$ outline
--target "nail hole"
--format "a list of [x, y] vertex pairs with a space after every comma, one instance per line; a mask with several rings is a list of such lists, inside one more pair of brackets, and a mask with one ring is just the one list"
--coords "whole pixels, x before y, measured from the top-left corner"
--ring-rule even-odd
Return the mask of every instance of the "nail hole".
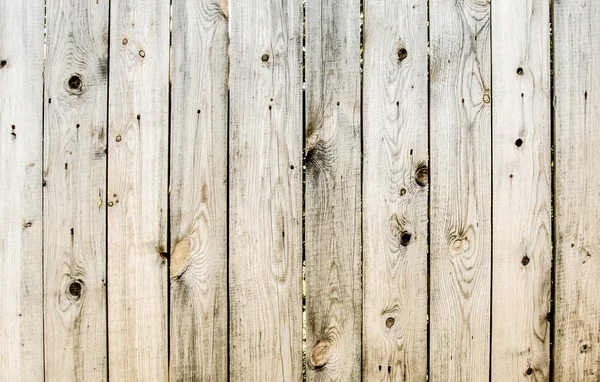
[[397, 53], [398, 57], [398, 61], [401, 62], [408, 57], [408, 53], [406, 49], [407, 48], [402, 47], [398, 49]]
[[71, 89], [75, 90], [76, 89], [80, 89], [82, 85], [82, 82], [79, 76], [75, 75], [72, 75], [68, 81], [68, 85]]
[[200, 114], [201, 112], [201, 111], [199, 108], [197, 111], [197, 114]]
[[406, 194], [406, 190], [405, 188], [401, 188], [400, 190], [400, 194], [401, 196]]
[[530, 260], [526, 254], [522, 259], [521, 263], [522, 263], [523, 266], [527, 266], [529, 264]]
[[511, 175], [508, 177], [513, 178], [513, 174], [509, 174]]
[[294, 165], [290, 165], [290, 169], [293, 170], [294, 170], [295, 166], [294, 168]]
[[387, 328], [391, 328], [394, 324], [395, 323], [395, 319], [392, 317], [388, 317], [386, 320], [385, 324]]
[[520, 138], [515, 141], [515, 145], [518, 147], [521, 147], [523, 142], [524, 141]]
[[521, 97], [523, 98], [524, 97], [524, 93], [521, 93]]
[[30, 222], [28, 222], [23, 225], [25, 226], [23, 227], [28, 228], [32, 226], [32, 223]]
[[6, 60], [2, 60], [1, 62], [0, 60], [0, 68], [4, 68], [7, 64], [7, 61]]
[[115, 142], [120, 142], [122, 139], [123, 138], [119, 135], [117, 135], [115, 139], [117, 141]]
[[272, 110], [272, 106], [270, 104], [268, 107], [269, 110]]
[[264, 54], [261, 56], [261, 60], [264, 62], [267, 62], [269, 60], [269, 56], [268, 54]]
[[410, 243], [411, 237], [412, 236], [410, 233], [405, 231], [405, 232], [402, 233], [400, 238], [402, 246], [406, 246]]
[[391, 374], [391, 366], [388, 366], [388, 370], [387, 368], [389, 374], [390, 372]]
[[341, 105], [340, 104], [339, 100], [337, 103], [337, 106]]
[[397, 101], [396, 104], [396, 106], [399, 106], [399, 101]]
[[82, 285], [80, 281], [78, 280], [74, 281], [69, 285], [68, 290], [70, 295], [75, 298], [80, 298], [82, 289]]
[[138, 121], [139, 120], [141, 119], [141, 115], [139, 114], [138, 113], [136, 117]]
[[76, 128], [80, 128], [80, 124], [76, 124]]
[[517, 67], [517, 74], [519, 75], [523, 75], [524, 73], [524, 72], [523, 68], [519, 67], [518, 69]]
[[122, 44], [125, 45], [128, 43], [128, 39], [124, 38], [122, 41]]
[[382, 370], [382, 365], [379, 365], [379, 370]]

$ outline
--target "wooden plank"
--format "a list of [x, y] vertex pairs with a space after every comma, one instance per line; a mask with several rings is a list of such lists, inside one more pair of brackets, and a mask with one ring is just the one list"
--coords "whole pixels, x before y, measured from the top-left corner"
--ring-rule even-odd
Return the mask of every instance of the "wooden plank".
[[181, 381], [204, 380], [226, 381], [228, 376], [227, 273], [227, 130], [228, 34], [227, 5], [218, 0], [175, 0], [173, 4], [172, 103], [170, 207], [172, 250], [170, 260], [171, 293], [170, 368], [170, 380]]
[[491, 181], [490, 4], [488, 0], [466, 0], [458, 2], [447, 0], [431, 0], [430, 5], [430, 159], [431, 166], [430, 277], [430, 377], [432, 381], [481, 381], [489, 379], [491, 264]]
[[361, 266], [361, 202], [360, 49], [360, 2], [356, 0], [327, 0], [320, 2], [307, 2], [305, 9], [306, 19], [305, 67], [306, 79], [306, 149], [305, 238], [306, 291], [307, 381], [360, 380], [361, 368], [362, 277]]
[[44, 216], [45, 374], [48, 380], [107, 380], [106, 263], [106, 172], [107, 160], [106, 151], [108, 60], [108, 2], [49, 0], [47, 4], [47, 55], [45, 77], [44, 179], [46, 183], [44, 195]]
[[168, 345], [167, 330], [168, 294], [167, 255], [168, 123], [169, 93], [169, 19], [170, 5], [168, 1], [112, 0], [111, 4], [109, 114], [108, 216], [108, 296], [109, 374], [111, 379], [121, 381], [129, 380], [150, 381], [168, 380]]
[[550, 104], [550, 67], [549, 0], [537, 0], [530, 2], [514, 0], [492, 2], [492, 25], [493, 47], [492, 53], [493, 109], [493, 226], [492, 375], [493, 380], [548, 380], [550, 372], [550, 327], [547, 317], [551, 307], [551, 256], [552, 250]]
[[230, 135], [229, 182], [230, 213], [229, 228], [230, 250], [229, 254], [230, 294], [230, 377], [232, 381], [300, 381], [302, 377], [301, 269], [302, 265], [302, 59], [302, 1], [249, 0], [232, 2], [230, 6], [231, 17], [230, 22]]
[[554, 377], [556, 381], [597, 381], [600, 376], [600, 300], [597, 295], [600, 288], [600, 233], [597, 226], [600, 215], [600, 198], [598, 192], [600, 188], [600, 153], [597, 149], [600, 145], [600, 111], [597, 106], [600, 101], [600, 53], [597, 48], [600, 44], [600, 3], [592, 1], [573, 0], [554, 2], [555, 118], [555, 225], [556, 232], [555, 305]]
[[363, 211], [364, 290], [363, 375], [365, 381], [424, 381], [427, 377], [427, 285], [428, 141], [427, 4], [411, 1], [382, 0], [365, 2], [364, 105], [363, 119], [364, 127]]
[[0, 271], [0, 304], [2, 315], [0, 322], [0, 381], [36, 381], [43, 380], [44, 371], [43, 358], [42, 233], [42, 128], [44, 29], [44, 2], [38, 0], [0, 1], [0, 105], [0, 172], [2, 179], [0, 183], [0, 257], [2, 264]]

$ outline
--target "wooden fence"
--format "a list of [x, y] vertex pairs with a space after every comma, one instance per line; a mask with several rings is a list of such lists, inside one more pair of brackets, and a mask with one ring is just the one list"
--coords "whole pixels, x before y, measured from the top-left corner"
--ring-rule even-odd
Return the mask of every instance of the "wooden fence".
[[230, 0], [77, 0], [0, 0], [0, 381], [302, 381], [586, 381], [600, 381], [600, 2], [593, 0]]

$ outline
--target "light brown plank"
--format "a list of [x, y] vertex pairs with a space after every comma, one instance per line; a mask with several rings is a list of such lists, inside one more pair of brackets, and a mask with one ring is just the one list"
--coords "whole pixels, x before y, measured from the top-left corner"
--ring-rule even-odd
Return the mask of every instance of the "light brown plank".
[[305, 71], [306, 75], [306, 165], [305, 226], [307, 381], [347, 381], [360, 379], [362, 303], [361, 240], [361, 137], [360, 114], [360, 3], [356, 0], [327, 0], [320, 2], [307, 2], [305, 7], [306, 21]]
[[43, 361], [42, 226], [42, 144], [43, 76], [44, 2], [39, 0], [0, 1], [0, 178], [0, 258], [2, 263], [0, 277], [0, 381], [43, 381], [44, 366]]
[[424, 381], [427, 377], [427, 285], [428, 142], [427, 4], [415, 1], [380, 0], [365, 2], [364, 103], [363, 234], [364, 286], [363, 376], [365, 381]]
[[301, 296], [302, 237], [301, 233], [302, 213], [302, 72], [302, 1], [247, 0], [230, 3], [231, 62], [230, 67], [230, 176], [229, 180], [230, 214], [229, 224], [230, 318], [230, 380], [235, 381], [300, 381], [302, 377]]
[[430, 5], [430, 160], [431, 165], [430, 278], [430, 380], [435, 381], [481, 381], [489, 379], [491, 265], [491, 186], [490, 5], [489, 0], [431, 0]]
[[44, 167], [46, 187], [44, 194], [44, 236], [45, 352], [46, 378], [52, 381], [107, 380], [106, 265], [106, 174], [107, 158], [106, 151], [108, 60], [108, 3], [104, 1], [49, 0], [47, 4], [47, 55], [45, 75], [46, 90], [44, 108], [45, 114]]
[[555, 293], [555, 321], [554, 376], [556, 381], [597, 381], [600, 377], [600, 284], [600, 232], [597, 227], [600, 216], [600, 151], [600, 111], [598, 107], [600, 100], [600, 24], [600, 3], [593, 1], [554, 1], [555, 123], [555, 224], [556, 234]]
[[551, 205], [550, 82], [549, 1], [545, 0], [527, 2], [514, 0], [492, 2], [492, 25], [493, 47], [492, 54], [493, 108], [493, 254], [492, 331], [492, 379], [500, 381], [533, 380], [545, 381], [549, 379], [550, 343], [550, 326], [546, 316], [550, 311], [552, 234]]
[[172, 252], [170, 259], [171, 294], [170, 367], [170, 379], [176, 381], [226, 381], [228, 376], [227, 275], [227, 130], [228, 34], [227, 5], [220, 0], [174, 0], [173, 5], [172, 104], [170, 206]]
[[111, 380], [163, 381], [168, 379], [167, 296], [167, 221], [169, 66], [169, 3], [161, 0], [144, 1], [138, 0], [111, 0], [109, 112], [108, 220], [108, 299], [109, 373]]

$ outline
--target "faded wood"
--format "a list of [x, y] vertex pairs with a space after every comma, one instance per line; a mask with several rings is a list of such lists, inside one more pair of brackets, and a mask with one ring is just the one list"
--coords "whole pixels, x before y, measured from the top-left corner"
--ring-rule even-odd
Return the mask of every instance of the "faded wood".
[[108, 59], [108, 3], [95, 1], [51, 0], [47, 2], [47, 55], [45, 73], [45, 98], [44, 179], [46, 183], [44, 195], [45, 367], [46, 379], [53, 381], [107, 380], [106, 265], [106, 174], [107, 158], [106, 151]]
[[360, 380], [362, 303], [361, 218], [361, 138], [360, 115], [360, 4], [358, 0], [327, 0], [320, 2], [306, 2], [306, 20], [305, 74], [306, 78], [306, 181], [305, 202], [306, 342], [307, 381], [341, 381]]
[[481, 381], [489, 379], [491, 260], [491, 188], [490, 43], [490, 3], [486, 0], [468, 0], [457, 2], [445, 0], [431, 0], [430, 5], [430, 161], [431, 165], [430, 278], [430, 380], [435, 381]]
[[363, 236], [364, 284], [363, 376], [365, 381], [424, 381], [427, 377], [427, 256], [428, 152], [427, 3], [410, 1], [385, 0], [365, 2], [364, 105]]
[[108, 291], [109, 375], [112, 380], [123, 381], [129, 380], [150, 381], [168, 380], [167, 297], [167, 205], [169, 74], [169, 3], [161, 0], [146, 1], [136, 0], [111, 0], [109, 111], [108, 205]]
[[600, 376], [600, 299], [598, 295], [600, 288], [600, 232], [598, 228], [600, 213], [600, 151], [600, 133], [598, 129], [600, 122], [600, 53], [597, 48], [600, 44], [600, 3], [593, 1], [554, 1], [555, 123], [555, 224], [556, 234], [555, 303], [554, 376], [556, 381], [597, 381]]
[[230, 217], [229, 221], [230, 365], [231, 381], [300, 381], [302, 377], [301, 267], [302, 263], [302, 71], [302, 1], [249, 0], [232, 2], [230, 6], [231, 59], [230, 68], [230, 101], [229, 182]]
[[0, 196], [0, 259], [2, 263], [0, 272], [0, 381], [26, 382], [43, 380], [44, 367], [43, 362], [42, 212], [42, 132], [44, 8], [44, 2], [39, 0], [24, 0], [20, 1], [0, 1]]
[[228, 35], [227, 4], [221, 4], [220, 0], [174, 0], [173, 5], [172, 62], [170, 220], [172, 250], [170, 260], [171, 294], [170, 363], [170, 379], [176, 381], [226, 381], [228, 376], [227, 275], [227, 127]]
[[493, 47], [492, 53], [493, 109], [493, 223], [492, 362], [492, 380], [548, 380], [550, 373], [550, 327], [547, 316], [550, 311], [552, 234], [551, 205], [550, 79], [549, 0], [538, 0], [527, 2], [513, 0], [492, 2], [492, 25]]

